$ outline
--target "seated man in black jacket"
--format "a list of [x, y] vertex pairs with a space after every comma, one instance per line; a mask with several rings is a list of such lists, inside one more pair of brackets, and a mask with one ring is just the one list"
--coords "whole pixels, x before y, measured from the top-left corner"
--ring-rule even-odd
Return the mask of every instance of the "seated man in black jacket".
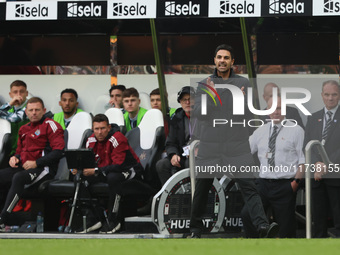
[[177, 109], [170, 122], [170, 129], [169, 134], [167, 138], [165, 148], [167, 155], [167, 157], [157, 162], [156, 167], [158, 175], [162, 184], [162, 185], [176, 172], [189, 166], [188, 150], [189, 148], [188, 146], [191, 140], [196, 125], [195, 121], [190, 120], [190, 115], [192, 107], [194, 103], [193, 98], [194, 90], [189, 86], [184, 86], [178, 93], [177, 101], [181, 104], [182, 107]]

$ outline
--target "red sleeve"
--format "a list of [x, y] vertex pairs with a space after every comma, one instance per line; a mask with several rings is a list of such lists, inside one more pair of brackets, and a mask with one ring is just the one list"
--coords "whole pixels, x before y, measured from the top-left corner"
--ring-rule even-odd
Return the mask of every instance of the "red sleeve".
[[129, 148], [128, 142], [126, 137], [121, 133], [120, 132], [116, 132], [109, 140], [109, 141], [113, 147], [113, 148], [111, 152], [111, 156], [112, 164], [115, 165], [120, 165], [125, 161], [126, 153], [126, 152]]
[[45, 121], [48, 126], [47, 130], [48, 140], [52, 150], [63, 150], [65, 146], [64, 137], [64, 131], [59, 123], [56, 122], [51, 119], [47, 120], [45, 120]]

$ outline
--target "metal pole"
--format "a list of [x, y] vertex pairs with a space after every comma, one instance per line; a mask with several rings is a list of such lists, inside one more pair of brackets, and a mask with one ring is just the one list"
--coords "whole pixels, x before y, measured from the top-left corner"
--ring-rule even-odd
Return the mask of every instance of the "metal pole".
[[[306, 237], [307, 239], [311, 239], [312, 235], [312, 223], [311, 202], [311, 173], [308, 168], [304, 171], [306, 172], [305, 181], [306, 191], [305, 189], [306, 195]], [[308, 142], [305, 148], [306, 162], [307, 167], [311, 165], [312, 161], [311, 156], [311, 150], [314, 145], [316, 145], [319, 152], [325, 165], [327, 165], [331, 164], [331, 163], [325, 150], [321, 142], [317, 140], [310, 140], [312, 141]]]
[[193, 201], [195, 190], [195, 149], [198, 144], [199, 144], [199, 140], [194, 140], [190, 145], [189, 165], [189, 170], [190, 168], [189, 174], [190, 172], [191, 189], [192, 201]]
[[254, 106], [256, 109], [260, 109], [259, 107], [259, 103], [258, 90], [256, 80], [256, 74], [254, 66], [254, 61], [251, 47], [250, 47], [248, 42], [249, 40], [246, 27], [246, 22], [244, 17], [240, 17], [240, 22], [242, 37], [244, 50], [245, 54], [247, 71], [250, 83], [253, 89], [254, 100]]
[[161, 101], [162, 109], [163, 116], [166, 116], [166, 118], [169, 118], [169, 113], [168, 115], [169, 110], [168, 103], [168, 99], [166, 95], [167, 94], [166, 85], [163, 67], [161, 59], [161, 55], [159, 51], [159, 46], [158, 48], [159, 43], [156, 27], [154, 19], [150, 19], [150, 23], [152, 38], [154, 53], [157, 72], [159, 90], [160, 90]]

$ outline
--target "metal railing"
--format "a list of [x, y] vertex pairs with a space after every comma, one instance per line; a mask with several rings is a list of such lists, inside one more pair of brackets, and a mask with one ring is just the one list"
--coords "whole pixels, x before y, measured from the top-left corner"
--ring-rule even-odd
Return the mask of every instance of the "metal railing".
[[[309, 172], [307, 168], [305, 179], [306, 188], [305, 186], [306, 192], [306, 237], [307, 239], [311, 239], [312, 233], [312, 224], [311, 203], [311, 180], [312, 176], [310, 170]], [[311, 161], [311, 154], [312, 148], [313, 146], [317, 146], [317, 148], [322, 158], [322, 162], [326, 165], [332, 164], [331, 163], [325, 150], [321, 142], [317, 140], [310, 140], [312, 141], [308, 142], [305, 148], [306, 162], [307, 166], [310, 166], [312, 162]]]
[[198, 140], [193, 140], [195, 141], [191, 142], [190, 147], [189, 164], [190, 174], [191, 187], [192, 201], [193, 201], [195, 190], [195, 150], [200, 141]]

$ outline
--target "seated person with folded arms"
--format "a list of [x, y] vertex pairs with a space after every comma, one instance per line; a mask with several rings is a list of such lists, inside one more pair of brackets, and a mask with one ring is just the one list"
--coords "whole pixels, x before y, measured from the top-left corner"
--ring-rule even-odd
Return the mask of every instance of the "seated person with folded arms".
[[61, 125], [63, 129], [66, 129], [75, 115], [76, 114], [83, 111], [83, 110], [78, 108], [78, 95], [76, 91], [73, 89], [70, 88], [66, 89], [61, 92], [59, 104], [62, 108], [62, 112], [61, 112], [54, 114], [53, 119]]
[[[120, 230], [122, 221], [123, 219], [121, 210], [119, 209], [120, 199], [120, 195], [117, 194], [117, 191], [125, 181], [132, 179], [142, 180], [142, 176], [143, 168], [138, 157], [128, 143], [128, 141], [124, 135], [119, 131], [119, 127], [114, 124], [111, 126], [107, 117], [103, 114], [97, 114], [93, 119], [93, 133], [88, 139], [86, 145], [87, 148], [92, 148], [99, 166], [96, 168], [87, 168], [83, 170], [84, 179], [85, 179], [91, 184], [101, 182], [107, 183], [109, 187], [109, 198], [107, 207], [108, 213], [108, 220], [104, 222], [103, 227], [101, 222], [93, 222], [93, 225], [88, 228], [86, 232], [94, 231], [102, 226], [99, 233], [114, 233]], [[78, 169], [71, 169], [72, 174], [76, 174]]]
[[139, 94], [137, 90], [134, 88], [127, 88], [123, 93], [123, 103], [125, 111], [124, 116], [125, 123], [126, 129], [127, 132], [132, 129], [137, 127], [140, 123], [144, 115], [147, 111], [147, 110], [139, 106], [140, 104]]
[[14, 80], [10, 86], [10, 90], [9, 94], [11, 98], [10, 102], [5, 104], [0, 107], [0, 118], [8, 120], [11, 124], [11, 131], [12, 137], [11, 142], [12, 146], [11, 155], [14, 155], [17, 146], [18, 134], [19, 128], [23, 125], [29, 122], [25, 112], [27, 101], [28, 92], [26, 83], [20, 80]]

